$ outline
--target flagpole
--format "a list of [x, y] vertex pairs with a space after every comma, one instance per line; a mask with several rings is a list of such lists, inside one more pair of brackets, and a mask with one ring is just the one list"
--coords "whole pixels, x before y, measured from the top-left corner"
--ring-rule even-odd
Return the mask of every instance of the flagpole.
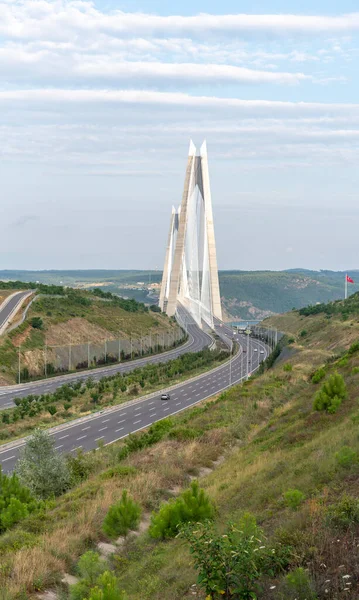
[[345, 276], [345, 299], [347, 299], [348, 292], [348, 288], [347, 273]]

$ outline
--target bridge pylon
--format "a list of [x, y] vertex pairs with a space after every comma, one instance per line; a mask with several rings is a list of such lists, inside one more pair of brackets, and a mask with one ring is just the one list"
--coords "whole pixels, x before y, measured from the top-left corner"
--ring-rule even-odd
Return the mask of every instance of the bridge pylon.
[[220, 295], [215, 239], [206, 142], [203, 143], [198, 154], [192, 140], [189, 149], [181, 206], [176, 210], [173, 206], [171, 217], [160, 296], [160, 308], [170, 316], [174, 316], [178, 304], [183, 304], [192, 315], [197, 323], [201, 326], [203, 321], [213, 328], [213, 317], [222, 320], [222, 311]]

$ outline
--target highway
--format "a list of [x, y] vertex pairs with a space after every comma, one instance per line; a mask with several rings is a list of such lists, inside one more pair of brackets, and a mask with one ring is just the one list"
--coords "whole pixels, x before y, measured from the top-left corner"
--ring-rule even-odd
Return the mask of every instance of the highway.
[[[162, 419], [180, 412], [206, 399], [247, 378], [247, 369], [251, 373], [257, 369], [261, 361], [268, 357], [269, 347], [260, 340], [249, 338], [243, 333], [235, 337], [240, 345], [240, 351], [229, 361], [211, 371], [180, 384], [170, 391], [170, 401], [162, 401], [158, 392], [150, 397], [126, 403], [77, 420], [48, 431], [53, 437], [56, 449], [63, 453], [76, 452], [78, 448], [87, 451], [97, 447], [100, 442], [106, 445], [111, 444]], [[24, 439], [5, 446], [0, 452], [0, 463], [5, 473], [13, 470], [19, 456], [19, 452], [25, 443]], [[191, 325], [191, 334], [199, 345], [204, 341], [204, 336], [208, 337], [195, 325]], [[231, 329], [222, 325], [222, 331], [229, 337], [233, 337]]]
[[[197, 327], [192, 319], [186, 313], [186, 319], [188, 335], [188, 339], [186, 343], [176, 348], [160, 354], [145, 357], [135, 360], [123, 363], [112, 364], [112, 365], [78, 373], [68, 374], [15, 386], [8, 386], [0, 387], [0, 410], [10, 408], [14, 406], [13, 399], [17, 397], [24, 397], [30, 394], [34, 394], [38, 395], [51, 393], [63, 384], [78, 381], [85, 380], [90, 377], [97, 381], [103, 377], [119, 373], [123, 373], [131, 371], [148, 363], [157, 363], [166, 362], [188, 352], [196, 352], [206, 347], [212, 342], [212, 338]], [[184, 317], [184, 310], [182, 314]]]
[[23, 299], [25, 297], [30, 294], [28, 290], [26, 291], [21, 291], [14, 294], [9, 300], [5, 299], [5, 300], [0, 306], [0, 334], [5, 326], [9, 318], [13, 312]]

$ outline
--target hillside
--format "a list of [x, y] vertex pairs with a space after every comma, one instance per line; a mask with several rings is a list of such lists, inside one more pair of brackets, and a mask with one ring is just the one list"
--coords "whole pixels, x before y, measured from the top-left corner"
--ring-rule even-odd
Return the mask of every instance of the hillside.
[[[319, 302], [327, 302], [342, 298], [344, 294], [344, 273], [331, 271], [314, 271], [303, 269], [293, 269], [285, 271], [219, 271], [219, 277], [221, 292], [226, 318], [230, 319], [262, 319], [274, 313], [280, 313]], [[150, 304], [153, 300], [148, 294], [154, 284], [152, 292], [156, 293], [162, 276], [161, 271], [131, 271], [89, 270], [87, 271], [0, 271], [0, 279], [20, 279], [24, 281], [35, 280], [41, 283], [79, 287], [94, 285], [117, 294]], [[349, 286], [349, 294], [359, 290], [359, 273], [351, 270], [350, 274], [356, 283]]]
[[[35, 514], [22, 518], [19, 524], [0, 537], [1, 562], [7, 566], [0, 571], [0, 582], [13, 600], [25, 587], [28, 593], [57, 588], [58, 598], [68, 599], [67, 585], [60, 583], [65, 572], [81, 577], [82, 595], [76, 596], [74, 587], [71, 598], [89, 598], [91, 584], [84, 570], [87, 549], [115, 554], [102, 564], [116, 589], [125, 591], [129, 600], [177, 600], [194, 597], [206, 599], [205, 586], [213, 585], [209, 598], [275, 600], [334, 600], [359, 597], [359, 562], [357, 549], [359, 537], [359, 407], [359, 297], [358, 293], [348, 301], [336, 303], [315, 314], [300, 314], [296, 311], [272, 318], [271, 322], [289, 335], [284, 340], [281, 354], [273, 366], [260, 375], [203, 404], [151, 427], [147, 433], [141, 433], [73, 462], [83, 481]], [[189, 552], [190, 545], [183, 536], [159, 539], [150, 535], [148, 527], [151, 513], [157, 515], [161, 503], [170, 503], [189, 486], [192, 478], [197, 478], [209, 501], [215, 504], [214, 530], [196, 525], [191, 539], [204, 539]], [[119, 499], [124, 489], [140, 505], [142, 512], [139, 534], [113, 540], [102, 528], [108, 509]], [[320, 410], [313, 405], [318, 394], [336, 372], [340, 377], [335, 392], [333, 409]], [[223, 580], [219, 551], [223, 546], [233, 567]], [[237, 526], [234, 546], [231, 535], [218, 539], [215, 531], [224, 532], [229, 521]], [[199, 578], [195, 564], [204, 552], [209, 570]], [[98, 577], [95, 556], [91, 556], [93, 582]], [[91, 598], [103, 598], [98, 590]]]
[[[27, 284], [34, 289], [36, 296], [27, 313], [25, 321], [20, 325], [0, 338], [0, 384], [16, 382], [18, 374], [19, 348], [20, 346], [22, 381], [35, 376], [44, 375], [45, 344], [47, 348], [46, 357], [49, 375], [55, 370], [68, 371], [69, 357], [69, 345], [71, 345], [72, 369], [87, 363], [89, 349], [91, 361], [99, 361], [104, 353], [105, 342], [109, 341], [106, 357], [107, 362], [118, 354], [118, 342], [111, 344], [110, 340], [123, 340], [122, 350], [128, 354], [130, 337], [134, 340], [143, 337], [143, 350], [149, 347], [149, 333], [156, 341], [169, 331], [178, 331], [178, 326], [164, 315], [150, 311], [147, 307], [132, 300], [124, 300], [98, 290], [94, 292], [41, 284]], [[11, 286], [11, 290], [4, 290], [7, 294], [15, 288], [27, 289], [25, 283], [13, 282], [9, 284], [0, 283], [0, 287]], [[140, 343], [133, 344], [133, 352], [138, 353]]]

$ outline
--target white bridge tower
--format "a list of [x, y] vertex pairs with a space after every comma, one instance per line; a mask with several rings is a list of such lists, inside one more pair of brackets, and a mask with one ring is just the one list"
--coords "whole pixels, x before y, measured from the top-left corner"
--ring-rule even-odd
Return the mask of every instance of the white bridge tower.
[[171, 219], [159, 302], [160, 308], [170, 316], [174, 315], [178, 304], [182, 304], [191, 314], [198, 325], [202, 326], [203, 321], [213, 328], [213, 317], [222, 320], [222, 315], [212, 209], [206, 141], [202, 145], [198, 156], [194, 145], [191, 140], [189, 151], [182, 202], [178, 210], [172, 209]]

